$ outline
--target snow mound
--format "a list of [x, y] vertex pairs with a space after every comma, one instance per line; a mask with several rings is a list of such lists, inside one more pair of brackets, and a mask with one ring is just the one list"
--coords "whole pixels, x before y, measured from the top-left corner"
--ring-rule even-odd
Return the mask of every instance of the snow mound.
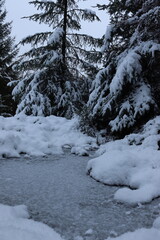
[[154, 221], [153, 226], [153, 227], [160, 230], [160, 217], [159, 217]]
[[45, 117], [41, 117], [27, 116], [23, 114], [20, 114], [13, 117], [5, 118], [0, 116], [0, 157], [20, 157], [21, 154], [25, 155], [34, 156], [41, 156], [55, 154], [62, 154], [64, 149], [67, 145], [75, 153], [81, 155], [85, 152], [90, 149], [96, 145], [96, 140], [82, 133], [77, 129], [78, 123], [78, 119], [74, 117], [71, 121], [64, 118], [53, 116]]
[[107, 238], [107, 240], [136, 240], [134, 239], [139, 240], [159, 240], [160, 238], [160, 231], [156, 229], [152, 228], [151, 229], [147, 229], [141, 228], [143, 229], [139, 229], [134, 232], [128, 232], [118, 237], [114, 238]]
[[12, 207], [0, 204], [0, 239], [3, 240], [32, 240], [62, 240], [62, 239], [58, 233], [57, 233], [52, 229], [46, 225], [42, 223], [36, 222], [32, 220], [26, 219], [29, 217], [26, 206], [23, 205]]
[[154, 221], [153, 226], [151, 229], [142, 228], [137, 230], [133, 232], [128, 232], [122, 235], [115, 238], [110, 238], [112, 237], [107, 238], [107, 240], [136, 240], [134, 239], [139, 240], [159, 240], [160, 238], [160, 217], [159, 217]]
[[98, 151], [99, 157], [96, 158], [89, 161], [87, 168], [87, 172], [95, 179], [109, 185], [114, 185], [129, 186], [120, 189], [115, 193], [114, 198], [119, 201], [124, 202], [131, 204], [134, 204], [150, 202], [153, 199], [160, 196], [160, 190], [159, 186], [160, 182], [160, 150], [159, 152], [160, 144], [160, 117], [156, 117], [156, 118], [150, 121], [144, 126], [144, 131], [140, 134], [132, 134], [127, 136], [123, 139], [110, 142], [102, 146]]

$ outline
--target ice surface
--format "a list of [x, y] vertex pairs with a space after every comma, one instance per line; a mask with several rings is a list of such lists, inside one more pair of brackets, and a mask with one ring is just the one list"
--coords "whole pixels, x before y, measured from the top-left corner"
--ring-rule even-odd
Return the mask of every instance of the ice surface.
[[85, 174], [85, 169], [87, 162], [91, 157], [82, 157], [67, 153], [61, 155], [56, 155], [45, 157], [40, 157], [25, 159], [21, 158], [15, 159], [2, 159], [0, 162], [0, 203], [10, 205], [18, 205], [23, 204], [27, 206], [31, 217], [35, 220], [47, 224], [67, 240], [103, 240], [109, 237], [117, 236], [126, 232], [141, 228], [151, 228], [154, 220], [160, 214], [160, 198], [149, 204], [139, 204], [135, 206], [120, 203], [114, 200], [114, 194], [118, 187], [110, 187], [102, 184], [94, 180]]

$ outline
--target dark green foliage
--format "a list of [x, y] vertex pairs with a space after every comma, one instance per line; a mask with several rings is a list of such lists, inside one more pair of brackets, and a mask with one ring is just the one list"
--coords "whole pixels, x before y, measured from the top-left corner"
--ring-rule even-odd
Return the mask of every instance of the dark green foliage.
[[14, 80], [16, 76], [15, 73], [12, 68], [13, 60], [17, 53], [17, 48], [16, 50], [14, 44], [14, 40], [11, 36], [11, 23], [7, 23], [5, 22], [6, 14], [6, 10], [4, 10], [4, 1], [0, 1], [0, 115], [2, 115], [6, 116], [11, 114], [12, 116], [15, 112], [15, 104], [12, 99], [11, 92], [12, 91], [11, 87], [7, 86], [7, 85], [10, 81]]

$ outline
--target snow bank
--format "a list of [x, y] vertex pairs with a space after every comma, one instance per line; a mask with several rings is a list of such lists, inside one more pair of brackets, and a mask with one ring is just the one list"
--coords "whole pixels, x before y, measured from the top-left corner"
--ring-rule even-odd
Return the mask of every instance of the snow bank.
[[[23, 205], [15, 206], [13, 207], [5, 205], [0, 204], [0, 239], [3, 240], [38, 240], [63, 240], [61, 236], [52, 229], [46, 225], [42, 223], [33, 221], [34, 220], [28, 219], [29, 215], [27, 211], [27, 207]], [[159, 217], [154, 221], [153, 226], [151, 229], [144, 229], [146, 228], [139, 229], [133, 232], [128, 232], [118, 237], [114, 238], [109, 237], [107, 240], [113, 240], [111, 239], [118, 240], [143, 240], [141, 239], [150, 240], [159, 240], [160, 238], [160, 217]], [[85, 233], [90, 235], [92, 230], [90, 230]]]
[[94, 178], [106, 184], [112, 185], [116, 185], [129, 186], [120, 189], [115, 193], [114, 198], [119, 201], [124, 202], [131, 204], [144, 203], [149, 202], [160, 195], [160, 150], [159, 152], [160, 144], [160, 117], [157, 117], [146, 124], [142, 133], [140, 134], [133, 134], [129, 135], [123, 139], [110, 142], [104, 145], [98, 150], [98, 155], [103, 154], [96, 158], [89, 161], [87, 168], [88, 173]]
[[136, 240], [134, 239], [139, 240], [159, 240], [160, 238], [160, 217], [158, 218], [157, 218], [153, 224], [153, 227], [150, 229], [144, 229], [146, 228], [139, 229], [133, 232], [128, 232], [118, 237], [114, 238], [107, 238], [107, 240]]
[[0, 240], [45, 240], [62, 240], [62, 239], [58, 233], [57, 233], [52, 229], [46, 225], [42, 223], [36, 222], [32, 220], [26, 219], [29, 217], [26, 206], [23, 205], [12, 207], [0, 204]]
[[0, 157], [18, 157], [22, 154], [33, 156], [40, 156], [52, 154], [58, 154], [63, 153], [63, 147], [73, 148], [72, 152], [80, 155], [82, 154], [91, 148], [96, 146], [95, 139], [87, 136], [81, 133], [77, 128], [78, 123], [78, 119], [75, 118], [71, 120], [68, 120], [64, 118], [52, 116], [46, 117], [40, 117], [28, 116], [21, 114], [14, 117], [6, 118], [0, 116]]

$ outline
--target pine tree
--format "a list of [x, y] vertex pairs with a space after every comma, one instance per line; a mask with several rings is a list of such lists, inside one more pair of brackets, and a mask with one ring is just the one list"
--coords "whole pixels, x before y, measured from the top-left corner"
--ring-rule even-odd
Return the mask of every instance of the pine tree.
[[111, 17], [110, 24], [107, 29], [105, 36], [104, 45], [102, 49], [103, 53], [103, 58], [105, 63], [104, 68], [100, 70], [93, 82], [90, 97], [88, 103], [88, 107], [90, 110], [90, 117], [94, 125], [101, 129], [105, 128], [110, 133], [121, 136], [133, 131], [142, 124], [160, 112], [160, 100], [159, 96], [160, 84], [160, 0], [110, 0], [109, 5], [98, 5], [99, 9], [106, 10], [108, 11]]
[[[62, 116], [71, 117], [75, 111], [75, 107], [80, 107], [82, 101], [87, 101], [88, 90], [90, 85], [89, 76], [97, 72], [97, 62], [100, 55], [95, 49], [102, 43], [102, 41], [87, 35], [79, 33], [81, 26], [80, 21], [83, 20], [94, 21], [99, 19], [93, 11], [86, 9], [78, 9], [77, 0], [64, 0], [44, 1], [33, 1], [29, 3], [32, 4], [36, 7], [39, 12], [27, 18], [40, 23], [45, 23], [51, 28], [51, 32], [44, 32], [35, 34], [27, 37], [21, 41], [21, 44], [32, 44], [32, 49], [21, 56], [17, 68], [22, 70], [24, 74], [21, 80], [17, 84], [13, 91], [13, 96], [19, 103], [17, 113], [22, 111], [26, 114], [39, 115], [48, 115], [52, 114]], [[82, 92], [80, 89], [82, 87]]]
[[12, 93], [11, 95], [12, 90], [11, 87], [7, 86], [8, 83], [14, 79], [16, 75], [12, 68], [13, 60], [17, 53], [17, 51], [14, 45], [14, 40], [11, 36], [11, 23], [7, 23], [5, 22], [6, 14], [7, 14], [5, 9], [4, 8], [4, 1], [1, 0], [0, 3], [0, 115], [5, 115], [3, 116], [9, 115], [13, 115], [15, 112], [15, 104], [12, 99]]

